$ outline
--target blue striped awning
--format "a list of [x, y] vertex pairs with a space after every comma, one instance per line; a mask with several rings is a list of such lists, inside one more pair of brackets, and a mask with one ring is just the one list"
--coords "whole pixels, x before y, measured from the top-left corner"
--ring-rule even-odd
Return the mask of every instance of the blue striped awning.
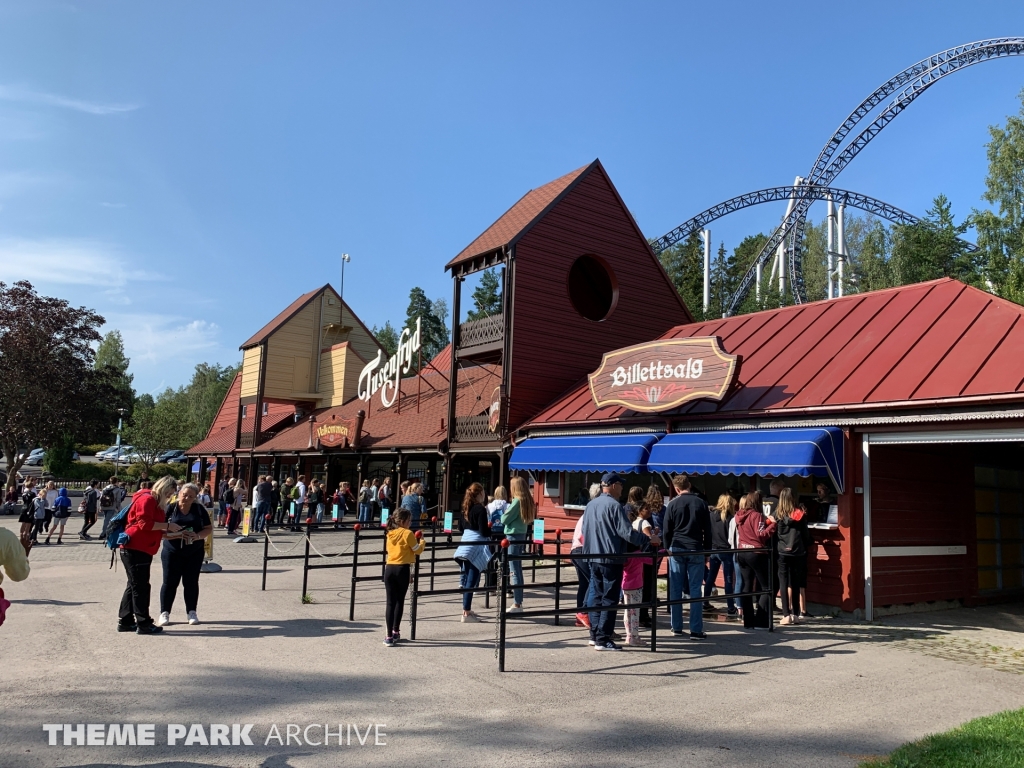
[[[200, 472], [200, 463], [197, 459], [192, 465], [191, 472], [196, 473]], [[216, 465], [216, 462], [207, 462], [207, 471], [214, 469]]]
[[578, 472], [593, 471], [613, 471], [625, 473], [641, 473], [647, 471], [647, 463], [652, 447], [662, 435], [647, 433], [643, 434], [619, 434], [529, 438], [514, 448], [509, 464], [510, 469]]
[[737, 430], [710, 432], [677, 433], [664, 436], [651, 450], [647, 468], [653, 472], [685, 472], [691, 474], [703, 474], [828, 476], [839, 493], [844, 490], [843, 431], [835, 427], [811, 428]]

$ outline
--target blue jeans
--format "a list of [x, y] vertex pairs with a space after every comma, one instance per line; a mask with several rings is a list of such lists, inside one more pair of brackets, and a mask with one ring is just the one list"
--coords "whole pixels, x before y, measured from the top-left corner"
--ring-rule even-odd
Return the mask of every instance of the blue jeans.
[[592, 609], [589, 613], [590, 625], [590, 637], [598, 645], [610, 642], [616, 622], [617, 614], [615, 610], [606, 610], [617, 605], [620, 597], [623, 568], [622, 563], [609, 563], [591, 562], [590, 567], [590, 590], [588, 594], [588, 606]]
[[[513, 596], [515, 605], [521, 605], [523, 601], [524, 589], [523, 591], [524, 579], [523, 574], [522, 561], [509, 559], [510, 576], [510, 580], [513, 587]], [[508, 551], [508, 555], [522, 555], [525, 549], [524, 542], [527, 540], [524, 534], [508, 535], [510, 543]]]
[[254, 530], [261, 533], [264, 529], [267, 522], [266, 519], [266, 515], [270, 514], [270, 503], [262, 501], [256, 504], [255, 514], [256, 516]]
[[323, 503], [318, 503], [316, 506], [316, 510], [315, 519], [317, 524], [322, 523], [325, 508]]
[[371, 504], [366, 502], [359, 503], [358, 522], [371, 522], [372, 510]]
[[[460, 587], [464, 589], [475, 589], [479, 587], [481, 572], [471, 563], [467, 560], [460, 560], [461, 572], [460, 583]], [[471, 609], [474, 592], [466, 592], [462, 594], [463, 602], [463, 610], [468, 611]]]
[[[728, 609], [730, 612], [735, 610], [735, 601], [731, 596], [740, 590], [734, 587], [739, 582], [735, 582], [736, 564], [732, 553], [725, 553], [717, 555], [711, 555], [704, 587], [704, 597], [710, 597], [716, 581], [719, 570], [723, 571], [725, 594], [730, 596], [727, 600]], [[708, 601], [705, 605], [711, 605]]]
[[[702, 598], [702, 582], [704, 575], [705, 559], [704, 555], [688, 555], [684, 549], [670, 552], [669, 565], [669, 583], [668, 587], [669, 601], [681, 599], [685, 589], [686, 597], [693, 599]], [[694, 633], [703, 632], [703, 613], [701, 603], [690, 603], [689, 608], [689, 632]], [[682, 605], [677, 604], [670, 607], [671, 627], [674, 632], [682, 632]]]

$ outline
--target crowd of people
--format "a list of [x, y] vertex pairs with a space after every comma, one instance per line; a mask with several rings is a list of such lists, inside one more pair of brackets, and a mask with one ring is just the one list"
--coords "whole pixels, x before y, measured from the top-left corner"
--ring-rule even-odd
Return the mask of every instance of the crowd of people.
[[[571, 552], [578, 577], [576, 626], [589, 630], [591, 646], [600, 651], [620, 650], [616, 606], [624, 603], [624, 645], [645, 646], [640, 631], [651, 627], [650, 609], [627, 607], [652, 603], [662, 560], [667, 560], [669, 602], [687, 598], [690, 604], [669, 606], [671, 633], [704, 641], [703, 614], [715, 611], [711, 599], [724, 599], [727, 616], [741, 618], [745, 629], [767, 629], [776, 594], [782, 601], [782, 625], [798, 624], [807, 617], [806, 587], [809, 546], [808, 511], [781, 480], [771, 481], [770, 493], [722, 494], [711, 507], [685, 474], [672, 478], [673, 496], [667, 503], [659, 486], [631, 487], [623, 504], [623, 479], [612, 471], [589, 488], [589, 501], [574, 530]], [[120, 604], [118, 630], [154, 635], [169, 623], [178, 588], [182, 587], [188, 624], [198, 624], [199, 575], [204, 559], [204, 542], [218, 527], [235, 536], [251, 492], [243, 478], [222, 478], [215, 501], [209, 484], [182, 483], [170, 477], [143, 483], [129, 499], [125, 480], [112, 476], [106, 484], [90, 481], [77, 508], [84, 520], [78, 538], [91, 541], [90, 529], [102, 518], [99, 538], [116, 546], [126, 573], [126, 585]], [[414, 479], [400, 482], [395, 510], [389, 478], [362, 481], [357, 491], [343, 481], [332, 495], [322, 483], [300, 476], [280, 482], [261, 475], [251, 490], [252, 528], [258, 532], [271, 525], [299, 530], [304, 519], [341, 521], [349, 512], [361, 523], [386, 520], [385, 646], [397, 645], [412, 565], [424, 548], [417, 529], [429, 520], [422, 484]], [[472, 608], [476, 591], [501, 538], [509, 539], [512, 614], [524, 611], [524, 580], [521, 560], [537, 510], [528, 480], [513, 476], [507, 489], [499, 486], [489, 498], [480, 482], [466, 487], [461, 503], [461, 541], [453, 556], [459, 565], [463, 624], [481, 621]], [[18, 493], [22, 502], [20, 544], [26, 556], [36, 544], [62, 543], [72, 504], [67, 489], [28, 478]], [[158, 618], [150, 616], [150, 569], [159, 551], [163, 571]], [[826, 503], [828, 490], [819, 485], [819, 498]], [[652, 557], [623, 557], [632, 552], [650, 553]]]

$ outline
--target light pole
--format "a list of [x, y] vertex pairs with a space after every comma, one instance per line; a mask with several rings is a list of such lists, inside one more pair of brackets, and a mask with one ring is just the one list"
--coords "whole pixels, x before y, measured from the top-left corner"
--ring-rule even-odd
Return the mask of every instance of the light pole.
[[117, 449], [115, 463], [115, 474], [119, 465], [121, 451], [121, 433], [123, 422], [123, 416], [127, 413], [127, 409], [121, 408], [117, 409], [119, 415], [119, 420], [117, 429], [116, 442]]
[[350, 262], [350, 258], [349, 254], [345, 253], [341, 255], [341, 272], [340, 297], [343, 303], [344, 283], [344, 269], [346, 263]]

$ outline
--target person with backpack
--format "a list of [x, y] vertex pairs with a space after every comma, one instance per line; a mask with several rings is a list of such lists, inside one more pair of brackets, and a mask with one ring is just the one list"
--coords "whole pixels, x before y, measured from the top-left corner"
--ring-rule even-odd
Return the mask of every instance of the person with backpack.
[[105, 540], [106, 538], [110, 518], [116, 514], [119, 508], [119, 499], [122, 495], [118, 486], [116, 477], [111, 477], [108, 482], [99, 493], [98, 504], [100, 513], [103, 515], [103, 520], [100, 535], [100, 540]]
[[56, 530], [58, 537], [56, 544], [62, 544], [62, 538], [66, 524], [71, 515], [71, 503], [66, 487], [61, 487], [58, 491], [57, 497], [53, 503], [53, 519], [51, 527], [43, 544], [50, 544], [50, 538]]
[[166, 517], [168, 522], [177, 524], [181, 529], [180, 534], [170, 533], [164, 537], [161, 553], [163, 569], [163, 581], [160, 593], [161, 612], [157, 622], [158, 628], [170, 623], [170, 614], [179, 583], [183, 588], [187, 618], [190, 625], [198, 625], [197, 607], [199, 592], [199, 577], [204, 557], [204, 543], [214, 530], [207, 509], [197, 500], [201, 491], [195, 483], [187, 483], [181, 488], [176, 501], [168, 506]]
[[28, 552], [33, 542], [34, 516], [34, 501], [36, 494], [33, 481], [30, 478], [23, 487], [21, 499], [22, 505], [22, 510], [19, 517], [20, 529], [20, 539]]
[[[753, 550], [770, 548], [776, 525], [773, 519], [764, 515], [759, 492], [751, 492], [742, 498], [735, 519], [739, 550], [736, 557], [739, 562], [743, 585], [741, 590], [745, 593], [766, 590], [770, 580], [771, 559], [768, 553]], [[750, 596], [740, 597], [744, 629], [768, 629], [772, 600], [766, 594], [758, 596], [756, 606]]]
[[807, 607], [801, 600], [801, 592], [806, 589], [807, 577], [807, 552], [812, 539], [808, 529], [805, 511], [794, 506], [792, 489], [785, 487], [781, 491], [774, 511], [778, 548], [777, 570], [783, 617], [780, 623], [784, 625], [800, 624], [797, 615], [801, 607]]
[[48, 510], [46, 498], [46, 488], [40, 488], [32, 502], [32, 508], [33, 526], [30, 533], [31, 540], [34, 544], [38, 544], [38, 537], [40, 533], [44, 532]]
[[98, 480], [93, 479], [90, 482], [83, 495], [84, 513], [84, 519], [83, 526], [79, 534], [79, 539], [88, 541], [93, 539], [87, 532], [97, 522], [97, 510], [100, 493], [97, 489]]
[[110, 536], [117, 535], [117, 544], [127, 578], [127, 584], [121, 600], [117, 630], [121, 632], [135, 632], [140, 635], [155, 634], [163, 631], [152, 618], [149, 611], [151, 595], [150, 573], [153, 556], [157, 553], [166, 532], [175, 533], [182, 530], [182, 526], [166, 520], [166, 511], [176, 490], [176, 482], [173, 477], [165, 476], [156, 481], [151, 489], [142, 489], [135, 494], [123, 518], [118, 514], [112, 521]]
[[372, 504], [373, 496], [369, 479], [363, 481], [358, 498], [358, 522], [363, 523], [369, 523], [372, 519]]
[[384, 510], [388, 510], [389, 515], [392, 508], [392, 504], [390, 484], [390, 478], [386, 476], [383, 479], [377, 494], [378, 505], [382, 515]]

